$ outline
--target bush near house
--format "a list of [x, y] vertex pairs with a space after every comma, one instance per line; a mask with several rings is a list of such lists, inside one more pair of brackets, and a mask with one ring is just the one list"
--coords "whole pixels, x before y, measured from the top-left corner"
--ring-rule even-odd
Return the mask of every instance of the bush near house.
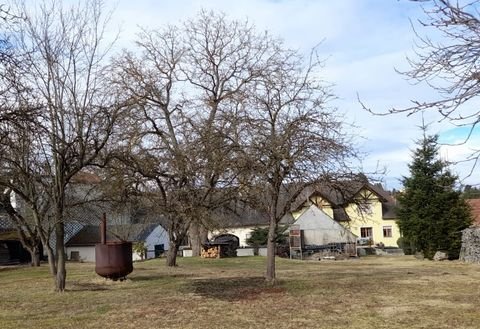
[[145, 242], [143, 241], [138, 241], [140, 242], [135, 242], [132, 247], [133, 251], [139, 255], [142, 261], [143, 260], [144, 260], [146, 256], [147, 252], [147, 247]]
[[[251, 235], [246, 240], [246, 244], [254, 248], [254, 255], [258, 256], [258, 251], [261, 246], [266, 246], [268, 238], [268, 227], [263, 228], [261, 227], [256, 227], [251, 231]], [[276, 242], [278, 249], [288, 245], [287, 235], [285, 231], [286, 231], [287, 227], [285, 226], [279, 226], [277, 229], [276, 238], [275, 242]]]

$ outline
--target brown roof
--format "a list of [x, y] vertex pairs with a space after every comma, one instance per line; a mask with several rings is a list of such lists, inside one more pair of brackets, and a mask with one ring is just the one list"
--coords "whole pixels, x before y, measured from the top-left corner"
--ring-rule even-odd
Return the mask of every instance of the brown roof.
[[388, 192], [384, 190], [382, 186], [378, 184], [374, 185], [366, 181], [358, 180], [345, 180], [336, 182], [334, 184], [328, 183], [324, 184], [320, 183], [316, 185], [312, 185], [306, 188], [299, 197], [297, 201], [294, 205], [294, 209], [297, 209], [303, 205], [305, 201], [315, 195], [321, 196], [331, 203], [333, 207], [341, 207], [346, 205], [351, 202], [356, 195], [364, 188], [365, 188], [376, 194], [383, 203], [389, 201], [390, 197]]
[[314, 195], [318, 195], [326, 199], [332, 205], [334, 212], [334, 219], [337, 221], [345, 221], [349, 219], [345, 212], [344, 207], [353, 200], [356, 195], [364, 188], [369, 190], [377, 195], [382, 203], [382, 207], [383, 219], [396, 219], [395, 209], [396, 205], [394, 198], [390, 194], [389, 192], [384, 190], [381, 184], [372, 184], [364, 180], [347, 180], [338, 182], [334, 185], [320, 185], [307, 187], [295, 204], [293, 209], [298, 209], [303, 206], [306, 200], [310, 199]]
[[480, 227], [480, 199], [466, 199], [467, 203], [469, 204], [471, 208], [471, 212], [473, 217], [473, 221], [472, 226], [475, 226]]

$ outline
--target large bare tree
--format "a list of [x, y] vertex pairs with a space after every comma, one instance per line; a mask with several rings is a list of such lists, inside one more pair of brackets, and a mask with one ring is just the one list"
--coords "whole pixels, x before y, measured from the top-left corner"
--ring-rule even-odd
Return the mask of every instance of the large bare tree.
[[13, 53], [19, 65], [7, 67], [14, 73], [5, 75], [3, 80], [18, 86], [10, 97], [18, 101], [14, 110], [20, 112], [25, 108], [35, 108], [39, 110], [32, 126], [35, 131], [34, 152], [41, 162], [31, 164], [43, 167], [42, 177], [32, 176], [32, 180], [43, 184], [43, 197], [49, 199], [50, 207], [50, 215], [54, 222], [55, 232], [56, 290], [62, 292], [65, 288], [66, 276], [64, 239], [65, 235], [65, 214], [67, 186], [75, 175], [87, 166], [95, 165], [112, 133], [119, 109], [108, 87], [108, 68], [106, 60], [110, 45], [102, 43], [108, 18], [103, 13], [103, 2], [92, 0], [66, 7], [59, 1], [29, 5], [23, 2], [12, 8], [22, 20], [9, 26], [8, 32], [11, 42], [14, 46]]
[[[189, 230], [199, 232], [208, 224], [211, 212], [229, 202], [235, 197], [237, 185], [239, 144], [236, 124], [246, 92], [246, 87], [254, 82], [268, 63], [269, 36], [257, 34], [248, 22], [229, 21], [224, 15], [211, 12], [200, 12], [197, 18], [187, 21], [183, 26], [169, 27], [159, 31], [142, 31], [137, 42], [141, 55], [127, 52], [115, 62], [119, 70], [115, 83], [134, 106], [132, 115], [137, 118], [130, 131], [123, 162], [152, 182], [149, 196], [156, 195], [162, 213], [169, 223], [170, 243], [167, 264], [173, 267], [178, 248]], [[198, 255], [200, 238], [193, 243]]]
[[330, 88], [318, 78], [322, 63], [318, 58], [315, 49], [307, 59], [297, 52], [286, 49], [281, 42], [277, 42], [273, 51], [274, 55], [270, 59], [270, 66], [255, 83], [254, 88], [249, 95], [249, 104], [244, 132], [245, 147], [252, 169], [250, 179], [245, 183], [247, 194], [255, 207], [269, 215], [269, 226], [267, 252], [266, 281], [273, 284], [276, 278], [275, 261], [276, 244], [279, 221], [292, 210], [293, 205], [308, 186], [319, 184], [332, 184], [337, 179], [350, 173], [355, 155], [354, 149], [350, 139], [343, 129], [342, 115], [336, 114], [336, 108], [330, 108], [328, 102], [331, 97]]

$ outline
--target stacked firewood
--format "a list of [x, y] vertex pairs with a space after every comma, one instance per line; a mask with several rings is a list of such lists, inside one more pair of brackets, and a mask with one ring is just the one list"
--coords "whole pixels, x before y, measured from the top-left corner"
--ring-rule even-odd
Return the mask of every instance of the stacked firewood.
[[464, 230], [463, 229], [462, 240], [462, 245], [459, 259], [469, 263], [480, 263], [480, 228], [469, 228]]
[[206, 247], [202, 248], [201, 253], [201, 257], [204, 258], [219, 258], [220, 254], [220, 246], [209, 246], [211, 247]]

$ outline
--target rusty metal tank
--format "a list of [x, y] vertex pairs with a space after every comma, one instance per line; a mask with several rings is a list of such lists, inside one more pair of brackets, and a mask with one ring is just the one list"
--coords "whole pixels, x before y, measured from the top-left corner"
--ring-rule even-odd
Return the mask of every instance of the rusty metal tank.
[[105, 214], [100, 226], [101, 243], [95, 245], [95, 257], [96, 263], [95, 270], [97, 274], [103, 277], [114, 280], [123, 279], [133, 271], [132, 254], [132, 243], [127, 241], [106, 241], [106, 220]]

